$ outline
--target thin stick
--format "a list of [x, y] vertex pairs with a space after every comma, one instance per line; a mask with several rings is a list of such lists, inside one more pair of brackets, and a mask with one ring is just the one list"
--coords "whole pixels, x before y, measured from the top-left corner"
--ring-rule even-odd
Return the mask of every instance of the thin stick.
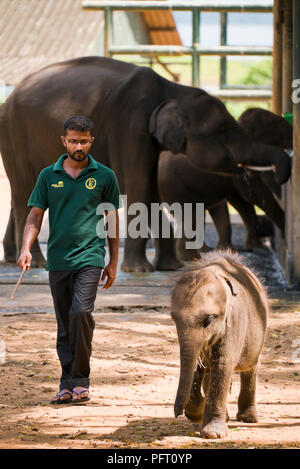
[[20, 276], [12, 293], [10, 299], [13, 299], [18, 287], [19, 287], [20, 283], [21, 283], [26, 270], [26, 263], [23, 268], [22, 272]]

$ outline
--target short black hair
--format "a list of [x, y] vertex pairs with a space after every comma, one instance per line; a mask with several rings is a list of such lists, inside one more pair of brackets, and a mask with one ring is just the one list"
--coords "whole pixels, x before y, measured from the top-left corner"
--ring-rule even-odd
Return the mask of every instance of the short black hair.
[[75, 130], [83, 132], [89, 131], [91, 135], [93, 135], [94, 127], [93, 123], [89, 118], [82, 116], [72, 116], [68, 118], [67, 118], [65, 122], [64, 123], [64, 135], [66, 135], [68, 129], [69, 130]]

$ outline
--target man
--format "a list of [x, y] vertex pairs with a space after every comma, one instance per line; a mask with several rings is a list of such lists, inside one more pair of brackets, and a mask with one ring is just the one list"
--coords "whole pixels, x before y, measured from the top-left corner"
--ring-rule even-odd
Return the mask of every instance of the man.
[[[118, 183], [113, 171], [93, 159], [88, 152], [94, 140], [93, 133], [93, 123], [85, 117], [74, 116], [67, 119], [64, 125], [64, 136], [60, 137], [68, 153], [61, 155], [57, 162], [42, 170], [28, 202], [31, 209], [26, 222], [18, 265], [23, 269], [29, 270], [32, 257], [30, 250], [33, 243], [39, 234], [45, 210], [49, 207], [49, 233], [46, 268], [49, 272], [49, 282], [54, 304], [58, 328], [57, 333], [57, 351], [62, 369], [60, 384], [60, 390], [50, 403], [57, 404], [73, 402], [77, 403], [89, 400], [89, 384], [91, 345], [95, 322], [92, 315], [98, 284], [106, 279], [104, 289], [110, 288], [116, 277], [119, 240], [119, 221], [117, 209], [121, 207]], [[108, 241], [110, 260], [104, 271], [105, 235], [100, 237], [99, 228], [104, 215], [99, 215], [99, 204], [106, 202], [111, 204], [109, 209], [105, 213], [109, 228], [107, 237]]]

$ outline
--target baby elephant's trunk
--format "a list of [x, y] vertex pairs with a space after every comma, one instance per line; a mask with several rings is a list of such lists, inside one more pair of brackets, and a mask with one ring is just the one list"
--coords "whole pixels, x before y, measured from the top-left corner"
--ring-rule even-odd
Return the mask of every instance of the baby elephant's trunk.
[[183, 414], [185, 407], [189, 400], [193, 381], [194, 373], [197, 365], [197, 361], [199, 354], [198, 347], [194, 346], [192, 337], [189, 338], [190, 344], [183, 344], [180, 339], [180, 378], [174, 408], [175, 417], [177, 418], [178, 416]]

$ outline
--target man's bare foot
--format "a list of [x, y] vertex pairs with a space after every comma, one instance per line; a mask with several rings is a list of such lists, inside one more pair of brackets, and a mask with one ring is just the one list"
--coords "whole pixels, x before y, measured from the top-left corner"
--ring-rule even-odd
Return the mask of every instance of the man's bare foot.
[[73, 389], [73, 397], [72, 402], [82, 402], [90, 400], [89, 391], [88, 389], [83, 387], [78, 386]]
[[64, 390], [59, 391], [56, 395], [50, 402], [52, 404], [63, 404], [70, 403], [72, 399], [72, 392], [66, 389], [62, 389]]

